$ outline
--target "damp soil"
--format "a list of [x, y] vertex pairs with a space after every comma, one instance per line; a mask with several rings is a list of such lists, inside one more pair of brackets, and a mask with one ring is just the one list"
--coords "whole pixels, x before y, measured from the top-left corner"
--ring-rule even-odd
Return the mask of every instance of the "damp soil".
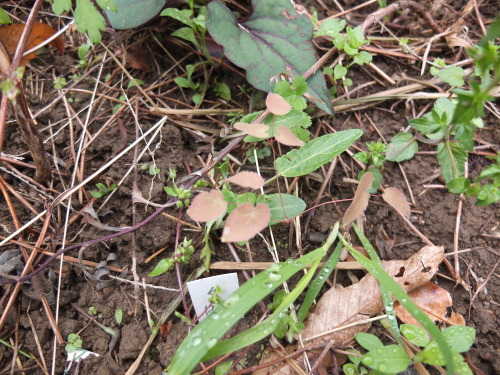
[[[67, 373], [104, 375], [125, 373], [144, 349], [146, 351], [134, 374], [160, 374], [168, 365], [176, 349], [188, 333], [188, 325], [172, 313], [150, 345], [146, 345], [151, 332], [150, 319], [156, 321], [173, 303], [177, 292], [147, 287], [136, 289], [129, 283], [110, 280], [106, 275], [100, 277], [105, 283], [96, 282], [95, 268], [88, 266], [89, 278], [77, 263], [65, 261], [62, 266], [57, 325], [64, 339], [71, 333], [78, 333], [83, 341], [83, 348], [97, 354], [74, 365]], [[458, 239], [458, 250], [471, 250], [459, 254], [460, 274], [470, 291], [449, 279], [451, 275], [443, 266], [433, 281], [451, 292], [454, 311], [464, 315], [466, 324], [477, 329], [477, 339], [467, 355], [473, 365], [484, 374], [500, 373], [500, 337], [499, 322], [500, 280], [494, 268], [498, 260], [500, 231], [500, 213], [498, 204], [487, 207], [475, 207], [472, 199], [464, 199]], [[410, 220], [435, 244], [444, 246], [446, 252], [453, 252], [458, 197], [435, 185], [443, 185], [438, 177], [430, 179], [439, 168], [431, 146], [423, 145], [415, 159], [401, 163], [405, 177], [397, 164], [385, 162], [382, 186], [399, 188], [408, 196], [413, 195], [415, 203]], [[176, 241], [178, 209], [169, 208], [152, 220], [137, 231], [85, 247], [82, 251], [72, 250], [65, 255], [125, 270], [110, 273], [131, 280], [130, 270], [134, 253], [140, 279], [154, 286], [179, 289], [178, 279], [175, 270], [156, 277], [148, 276], [159, 260], [171, 254]], [[200, 169], [211, 148], [220, 149], [225, 143], [216, 138], [201, 140], [201, 136], [178, 125], [191, 119], [172, 116], [140, 161], [140, 166], [154, 163], [161, 173], [155, 177], [140, 169], [135, 182], [143, 197], [161, 205], [168, 199], [164, 191], [169, 169], [176, 169], [178, 179]], [[60, 160], [51, 189], [17, 178], [21, 174], [33, 178], [33, 169], [17, 165], [18, 173], [2, 167], [1, 176], [23, 197], [29, 201], [34, 211], [41, 212], [57, 194], [63, 191], [71, 179], [73, 164], [71, 149], [77, 149], [79, 139], [66, 124], [67, 113], [63, 101], [58, 101], [52, 108], [39, 116], [38, 121], [48, 152], [56, 152]], [[28, 353], [32, 353], [50, 371], [53, 359], [54, 337], [42, 304], [30, 285], [25, 285], [14, 302], [0, 336]], [[404, 102], [386, 102], [356, 114], [350, 112], [314, 118], [311, 133], [324, 131], [326, 124], [338, 130], [361, 128], [365, 135], [355, 144], [360, 147], [379, 138], [378, 131], [388, 140], [407, 125], [408, 109]], [[297, 248], [292, 225], [283, 223], [273, 227], [280, 257], [285, 259], [313, 249], [346, 209], [348, 202], [322, 205], [315, 209], [306, 232], [301, 233], [301, 248]], [[374, 244], [380, 225], [394, 241], [393, 257], [406, 260], [424, 244], [378, 196], [374, 196], [366, 212], [364, 226], [368, 239]], [[67, 227], [66, 244], [80, 243], [108, 235], [111, 231], [91, 225], [81, 212], [91, 198], [88, 193], [98, 181], [108, 185], [119, 182], [133, 164], [133, 153], [128, 153], [86, 186], [87, 190], [73, 196], [70, 214], [75, 220]], [[131, 173], [101, 208], [104, 197], [92, 203], [101, 223], [114, 228], [125, 227], [149, 218], [156, 211], [154, 207], [138, 204], [133, 214], [134, 177]], [[118, 153], [135, 138], [134, 115], [126, 111], [117, 122], [107, 128], [86, 148], [83, 176], [87, 177]], [[355, 178], [360, 168], [344, 153], [320, 202], [353, 198], [353, 187], [345, 178]], [[74, 69], [76, 52], [64, 57], [46, 56], [43, 62], [31, 62], [42, 79], [52, 80], [49, 66], [56, 66], [59, 74], [68, 74]], [[54, 211], [44, 245], [49, 252], [59, 248], [62, 242], [66, 204]], [[179, 237], [190, 237], [197, 248], [189, 263], [180, 265], [180, 277], [185, 281], [203, 262], [200, 258], [201, 234], [183, 225]], [[4, 152], [9, 155], [23, 155], [29, 163], [30, 158], [18, 128], [10, 120], [6, 132]], [[29, 94], [33, 114], [51, 103], [58, 95], [46, 88]], [[96, 134], [109, 116], [114, 103], [105, 102], [90, 119], [89, 133]], [[6, 236], [16, 230], [3, 195], [0, 206], [0, 235]], [[500, 138], [498, 121], [488, 117], [478, 138], [495, 144]], [[299, 185], [309, 208], [322, 184], [313, 178], [304, 178]], [[245, 82], [237, 75], [222, 68], [215, 72], [218, 79], [229, 84], [233, 93], [238, 93]], [[262, 315], [262, 306], [257, 306], [227, 334], [240, 332], [256, 324]], [[255, 261], [272, 261], [271, 256], [260, 239], [250, 240], [251, 259]], [[77, 310], [88, 312], [91, 306], [96, 313], [92, 319], [121, 333], [115, 344], [109, 335]], [[25, 374], [43, 374], [41, 364], [20, 354], [19, 359]], [[469, 161], [469, 173], [474, 178], [488, 162], [483, 156], [472, 154]], [[231, 261], [234, 257], [215, 237], [213, 261]], [[377, 56], [376, 62], [389, 76], [401, 73], [401, 68], [392, 61]], [[64, 345], [58, 345], [55, 357], [55, 373], [62, 374], [67, 363]], [[9, 369], [13, 358], [13, 350], [0, 344], [0, 370]], [[30, 221], [35, 214], [14, 198], [13, 203], [21, 223]], [[159, 118], [140, 110], [137, 116], [143, 132], [148, 130]], [[82, 109], [89, 103], [89, 95], [74, 91], [71, 95], [75, 111]], [[54, 291], [60, 265], [56, 261], [43, 276]], [[41, 229], [39, 221], [25, 232], [23, 240], [34, 246]], [[355, 86], [372, 79], [363, 70], [354, 69], [349, 73]], [[159, 79], [169, 79], [176, 76], [160, 77], [155, 69], [149, 73], [135, 72], [147, 85]], [[261, 344], [255, 344], [244, 357], [248, 366], [257, 364]], [[182, 302], [174, 307], [178, 312], [192, 317], [194, 313], [187, 298], [188, 312]], [[2, 312], [14, 287], [2, 288]], [[181, 102], [186, 100], [173, 83], [169, 87], [175, 100]], [[218, 127], [212, 118], [197, 119], [194, 123]], [[247, 107], [246, 96], [236, 95], [234, 104]], [[236, 249], [242, 260], [250, 260], [246, 247]], [[245, 150], [239, 148], [233, 156], [242, 161], [245, 156]], [[117, 310], [123, 311], [123, 319], [119, 325], [114, 318]], [[272, 156], [260, 162], [263, 167], [272, 167]], [[226, 123], [231, 119], [226, 116], [215, 116], [218, 123]], [[83, 82], [77, 87], [92, 91], [91, 83]], [[419, 101], [415, 109], [417, 113], [429, 103]], [[82, 124], [73, 124], [75, 133], [79, 135]], [[159, 59], [162, 70], [169, 65], [168, 61]], [[202, 276], [216, 275], [225, 272], [214, 270]], [[209, 92], [206, 99], [216, 101], [216, 97]], [[243, 273], [239, 272], [240, 283], [246, 281]], [[278, 186], [272, 186], [270, 192], [278, 192]], [[370, 92], [366, 90], [357, 93], [361, 96]], [[13, 243], [8, 249], [18, 249]], [[185, 214], [183, 220], [190, 221]]]

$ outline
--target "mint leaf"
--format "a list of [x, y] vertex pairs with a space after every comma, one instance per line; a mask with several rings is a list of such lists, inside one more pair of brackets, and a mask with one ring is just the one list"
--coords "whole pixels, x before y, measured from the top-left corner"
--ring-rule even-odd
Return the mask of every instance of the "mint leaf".
[[464, 165], [467, 159], [467, 153], [463, 146], [458, 143], [454, 142], [450, 142], [446, 141], [438, 145], [437, 156], [438, 161], [440, 165], [441, 174], [447, 183], [456, 178], [463, 176], [464, 172]]
[[54, 0], [52, 5], [52, 9], [56, 15], [60, 15], [64, 12], [68, 12], [71, 8], [72, 2], [71, 4], [71, 0]]
[[412, 133], [403, 132], [399, 132], [392, 138], [387, 148], [386, 153], [386, 159], [395, 162], [399, 162], [411, 159], [418, 151], [418, 144], [415, 139]]
[[450, 66], [440, 70], [437, 74], [437, 76], [445, 82], [452, 86], [463, 86], [464, 82], [463, 78], [465, 73], [463, 69], [461, 67], [457, 66]]
[[76, 8], [74, 14], [75, 23], [76, 23], [78, 27], [78, 31], [81, 33], [87, 32], [88, 35], [91, 41], [96, 44], [101, 41], [101, 31], [105, 31], [105, 22], [104, 18], [90, 2], [89, 0], [76, 0]]
[[332, 19], [328, 19], [322, 22], [317, 31], [313, 35], [314, 38], [322, 36], [329, 36], [335, 38], [344, 28], [346, 24], [346, 20], [339, 20], [337, 17]]

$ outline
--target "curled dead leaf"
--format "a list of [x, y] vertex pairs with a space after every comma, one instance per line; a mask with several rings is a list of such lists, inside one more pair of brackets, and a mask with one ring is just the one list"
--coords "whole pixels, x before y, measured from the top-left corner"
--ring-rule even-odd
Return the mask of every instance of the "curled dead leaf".
[[236, 208], [227, 218], [221, 239], [224, 242], [233, 242], [246, 241], [252, 238], [267, 226], [270, 220], [270, 211], [268, 206], [264, 203], [260, 203], [254, 206], [250, 203], [244, 203]]
[[205, 222], [216, 219], [224, 214], [227, 208], [227, 203], [224, 199], [224, 195], [221, 191], [213, 189], [208, 192], [203, 192], [197, 195], [192, 201], [186, 213], [194, 220], [200, 222]]
[[269, 136], [269, 126], [265, 124], [253, 124], [243, 123], [239, 122], [239, 123], [234, 124], [234, 128], [238, 130], [242, 131], [247, 134], [258, 138], [268, 138]]
[[368, 191], [371, 187], [373, 183], [373, 173], [367, 171], [362, 177], [356, 190], [354, 198], [351, 204], [345, 213], [343, 219], [343, 224], [348, 225], [361, 215], [362, 215], [368, 205], [369, 197], [370, 196]]
[[386, 203], [387, 203], [397, 211], [404, 215], [405, 217], [409, 218], [411, 213], [410, 205], [405, 196], [404, 193], [397, 189], [392, 187], [390, 187], [385, 189], [384, 194], [383, 192], [382, 197]]
[[[2, 42], [10, 57], [12, 59], [16, 50], [20, 38], [26, 24], [14, 24], [16, 25], [11, 25], [0, 27], [0, 41]], [[27, 51], [41, 44], [57, 32], [57, 31], [47, 24], [36, 22], [33, 26], [33, 28], [29, 36], [25, 49]], [[57, 49], [60, 54], [64, 54], [65, 46], [64, 39], [60, 36], [57, 37], [48, 44]], [[36, 57], [36, 53], [31, 53], [28, 55], [23, 57], [20, 63], [20, 66], [26, 66], [27, 62]]]
[[278, 142], [284, 145], [291, 146], [300, 146], [304, 145], [304, 142], [297, 137], [288, 127], [284, 126], [280, 126], [275, 137]]
[[[308, 317], [302, 335], [306, 341], [322, 335], [336, 328], [371, 317], [383, 310], [383, 305], [378, 282], [371, 274], [367, 274], [358, 283], [345, 288], [341, 286], [336, 286], [327, 291], [319, 300], [314, 312]], [[398, 283], [401, 287], [408, 291], [426, 283], [433, 277], [444, 257], [444, 248], [437, 246], [425, 246], [406, 261], [398, 260], [382, 262], [384, 268]], [[371, 324], [367, 323], [360, 326], [351, 327], [325, 336], [324, 341], [334, 340], [336, 344], [343, 345], [350, 342], [356, 333], [366, 330]], [[425, 270], [421, 263], [425, 264]]]
[[247, 171], [244, 171], [237, 173], [224, 181], [230, 182], [245, 188], [258, 189], [263, 186], [265, 181], [263, 177], [256, 173]]
[[284, 115], [291, 111], [291, 106], [284, 98], [277, 94], [273, 93], [269, 93], [266, 98], [266, 105], [268, 109], [272, 114], [277, 115]]
[[[447, 308], [452, 305], [452, 298], [448, 291], [431, 282], [428, 282], [408, 292], [408, 294], [414, 303], [418, 305], [431, 320], [435, 321], [440, 320], [438, 321], [446, 320]], [[398, 303], [395, 303], [394, 307], [398, 318], [405, 323], [421, 326], [415, 318], [402, 306]]]

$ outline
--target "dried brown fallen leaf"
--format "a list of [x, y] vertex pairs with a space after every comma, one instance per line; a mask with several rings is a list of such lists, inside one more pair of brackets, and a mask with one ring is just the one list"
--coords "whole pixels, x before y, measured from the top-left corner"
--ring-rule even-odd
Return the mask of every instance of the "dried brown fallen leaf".
[[224, 181], [230, 182], [245, 188], [258, 189], [263, 186], [265, 181], [263, 177], [254, 172], [244, 171], [236, 174], [225, 180]]
[[[0, 40], [5, 47], [11, 59], [13, 58], [15, 52], [20, 38], [26, 24], [14, 24], [16, 25], [11, 25], [0, 27]], [[33, 28], [29, 36], [25, 49], [26, 51], [31, 49], [42, 43], [56, 33], [56, 30], [47, 24], [37, 22], [33, 26]], [[48, 44], [57, 49], [60, 54], [64, 54], [65, 46], [64, 39], [60, 36], [59, 36]], [[27, 62], [36, 57], [36, 53], [32, 53], [22, 58], [19, 66], [26, 66]]]
[[[428, 282], [414, 289], [408, 293], [414, 303], [418, 305], [432, 321], [441, 320], [439, 321], [446, 320], [445, 316], [447, 315], [447, 308], [452, 305], [452, 298], [448, 291], [431, 282]], [[402, 306], [398, 303], [395, 303], [395, 310], [398, 318], [405, 323], [421, 326], [415, 318]]]
[[[333, 347], [346, 345], [351, 343], [357, 333], [367, 331], [371, 323], [364, 323], [365, 320], [381, 312], [383, 307], [379, 284], [371, 274], [367, 274], [357, 283], [345, 288], [337, 285], [326, 292], [320, 299], [313, 313], [309, 315], [305, 322], [305, 328], [302, 332], [302, 337], [309, 345], [320, 341], [325, 344], [334, 341]], [[398, 260], [382, 262], [385, 270], [408, 292], [428, 282], [438, 270], [438, 266], [444, 258], [444, 248], [436, 246], [425, 246], [406, 261]], [[286, 364], [275, 374], [290, 375], [298, 374]], [[327, 334], [331, 330], [360, 321], [361, 324], [350, 327]], [[263, 375], [267, 372], [254, 372], [253, 375]], [[269, 362], [269, 358], [261, 360], [261, 364]], [[314, 362], [314, 357], [309, 359]]]
[[[383, 306], [378, 281], [370, 274], [366, 274], [359, 283], [344, 288], [340, 286], [336, 286], [327, 291], [318, 302], [314, 312], [308, 317], [302, 335], [305, 340], [322, 334], [335, 328], [371, 317], [383, 310]], [[444, 257], [444, 248], [437, 246], [425, 246], [406, 261], [398, 260], [382, 262], [384, 268], [398, 283], [404, 290], [409, 291], [429, 281], [437, 271], [439, 265]], [[369, 323], [361, 326], [356, 326], [327, 335], [323, 340], [325, 343], [331, 340], [335, 341], [336, 345], [343, 345], [349, 343], [356, 333], [369, 329]]]
[[304, 145], [304, 142], [297, 137], [288, 127], [284, 126], [280, 126], [275, 137], [278, 142], [284, 145], [291, 146], [300, 146]]
[[284, 115], [288, 113], [291, 109], [292, 108], [291, 106], [284, 98], [277, 94], [273, 93], [269, 93], [266, 98], [266, 105], [268, 109], [272, 114], [277, 115]]
[[[320, 341], [325, 344], [334, 341], [333, 347], [346, 345], [352, 342], [357, 333], [367, 331], [371, 324], [361, 322], [365, 320], [383, 311], [382, 298], [380, 294], [380, 287], [376, 279], [370, 274], [366, 274], [359, 283], [350, 286], [346, 288], [336, 285], [325, 293], [319, 300], [313, 313], [309, 315], [305, 322], [305, 327], [302, 333], [302, 339], [310, 344]], [[384, 268], [397, 282], [400, 286], [408, 292], [428, 282], [438, 270], [439, 264], [444, 260], [444, 248], [440, 246], [424, 246], [407, 261], [401, 260], [382, 261]], [[284, 375], [293, 375], [298, 374], [289, 365], [285, 365], [275, 374]], [[350, 327], [328, 334], [331, 330], [359, 321], [361, 324]], [[269, 372], [254, 372], [253, 375], [263, 375], [271, 373], [270, 369], [277, 368], [271, 366], [263, 370], [269, 369]], [[261, 364], [268, 362], [273, 358], [266, 357], [261, 360]], [[426, 266], [422, 266], [422, 261]], [[314, 357], [309, 359], [314, 361]]]
[[236, 208], [227, 218], [221, 239], [222, 242], [233, 242], [246, 241], [252, 238], [267, 226], [270, 220], [270, 211], [268, 206], [264, 203], [260, 203], [254, 206], [250, 203], [244, 203]]
[[200, 222], [204, 222], [216, 219], [225, 213], [227, 208], [227, 203], [224, 199], [224, 195], [221, 191], [213, 189], [209, 192], [203, 192], [197, 195], [192, 201], [186, 213], [194, 220]]
[[397, 211], [404, 215], [405, 217], [409, 218], [411, 213], [410, 205], [405, 196], [404, 193], [397, 189], [392, 187], [390, 187], [385, 189], [384, 194], [383, 192], [382, 197], [386, 203], [387, 203]]
[[255, 124], [241, 123], [237, 123], [233, 125], [235, 129], [242, 131], [247, 134], [258, 138], [268, 138], [269, 136], [269, 126], [265, 124]]
[[368, 204], [369, 198], [369, 193], [368, 191], [371, 187], [373, 183], [373, 173], [367, 171], [362, 177], [360, 181], [356, 190], [354, 198], [351, 204], [345, 213], [343, 219], [343, 224], [348, 225], [357, 218], [365, 211]]

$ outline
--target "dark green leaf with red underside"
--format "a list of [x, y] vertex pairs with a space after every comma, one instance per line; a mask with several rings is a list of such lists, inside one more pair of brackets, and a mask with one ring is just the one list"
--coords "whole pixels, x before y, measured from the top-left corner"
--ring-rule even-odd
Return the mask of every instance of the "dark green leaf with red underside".
[[[253, 12], [245, 22], [238, 23], [231, 11], [218, 0], [211, 2], [208, 6], [209, 11], [207, 22], [208, 29], [215, 41], [224, 47], [225, 55], [235, 64], [245, 69], [248, 81], [258, 89], [272, 93], [275, 82], [271, 82], [272, 78], [282, 73], [289, 73], [295, 76], [302, 75], [317, 61], [315, 52], [311, 40], [313, 31], [312, 24], [305, 15], [299, 15], [288, 0], [264, 1], [255, 0]], [[307, 93], [315, 99], [314, 103], [319, 107], [332, 115], [333, 111], [324, 77], [319, 71], [308, 79], [309, 88]]]

